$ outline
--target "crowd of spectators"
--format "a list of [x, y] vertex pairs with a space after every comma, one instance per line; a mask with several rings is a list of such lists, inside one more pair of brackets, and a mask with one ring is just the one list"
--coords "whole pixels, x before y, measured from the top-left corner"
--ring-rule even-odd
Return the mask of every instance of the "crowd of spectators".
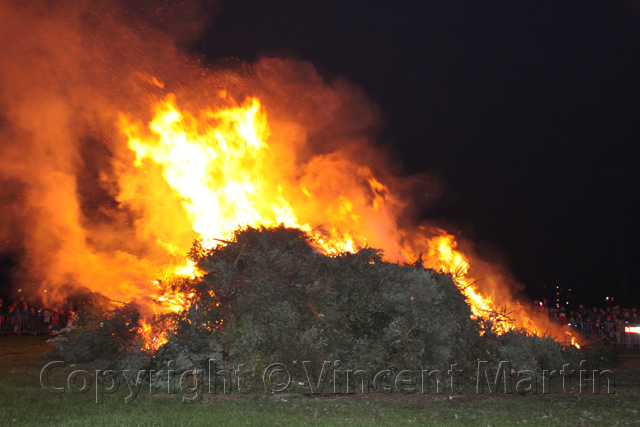
[[53, 307], [47, 307], [37, 303], [21, 298], [6, 305], [0, 297], [0, 334], [44, 334], [56, 332], [67, 326], [68, 322], [72, 319], [76, 312], [71, 305], [65, 310], [59, 306]]
[[534, 302], [536, 309], [547, 313], [551, 320], [560, 324], [564, 324], [582, 331], [587, 334], [597, 338], [611, 339], [617, 342], [621, 342], [626, 327], [631, 326], [640, 326], [640, 319], [637, 307], [624, 308], [619, 305], [600, 307], [595, 307], [586, 308], [584, 304], [579, 304], [578, 309], [569, 309], [563, 306], [557, 307], [549, 307], [547, 301], [543, 300]]
[[[563, 306], [557, 307], [550, 307], [547, 300], [534, 302], [535, 309], [546, 313], [552, 321], [578, 329], [585, 333], [596, 337], [609, 338], [619, 341], [625, 326], [634, 325], [640, 326], [640, 316], [636, 307], [624, 308], [619, 305], [603, 307], [593, 307], [587, 308], [582, 303], [575, 309], [570, 309]], [[56, 332], [66, 327], [76, 313], [75, 309], [70, 304], [65, 311], [62, 306], [48, 307], [23, 298], [14, 301], [7, 305], [0, 297], [0, 334], [43, 334]]]

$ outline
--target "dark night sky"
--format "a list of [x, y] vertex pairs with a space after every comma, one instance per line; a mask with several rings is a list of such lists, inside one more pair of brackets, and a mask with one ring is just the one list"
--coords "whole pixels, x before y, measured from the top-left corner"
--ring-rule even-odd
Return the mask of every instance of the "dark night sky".
[[263, 55], [291, 56], [313, 62], [326, 77], [343, 76], [362, 87], [383, 112], [386, 124], [379, 142], [396, 154], [409, 174], [427, 170], [439, 178], [445, 191], [438, 203], [423, 213], [425, 218], [447, 218], [476, 240], [503, 253], [515, 277], [525, 284], [533, 299], [541, 295], [543, 285], [571, 286], [586, 303], [599, 303], [602, 296], [612, 294], [626, 304], [640, 300], [634, 272], [639, 251], [638, 207], [636, 194], [640, 107], [640, 8], [627, 1], [429, 1], [389, 4], [367, 1], [326, 1], [320, 2], [235, 0], [222, 3], [197, 49], [213, 61], [229, 56], [251, 61]]

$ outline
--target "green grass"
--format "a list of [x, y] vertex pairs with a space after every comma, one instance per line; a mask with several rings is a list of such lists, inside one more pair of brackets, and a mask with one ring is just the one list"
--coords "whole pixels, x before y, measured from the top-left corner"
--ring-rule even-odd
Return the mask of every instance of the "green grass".
[[[0, 337], [0, 425], [7, 425], [201, 425], [205, 424], [226, 425], [336, 425], [340, 424], [361, 425], [377, 424], [382, 425], [432, 424], [459, 425], [640, 425], [640, 368], [624, 366], [616, 371], [616, 394], [584, 394], [565, 392], [556, 388], [549, 394], [490, 394], [479, 395], [472, 393], [451, 396], [444, 394], [422, 394], [362, 395], [309, 397], [301, 394], [257, 394], [205, 395], [199, 403], [185, 405], [177, 395], [151, 395], [145, 386], [136, 399], [128, 404], [124, 401], [128, 393], [127, 386], [121, 387], [117, 393], [104, 396], [104, 404], [95, 404], [95, 387], [85, 394], [70, 393], [52, 394], [41, 387], [39, 377], [42, 367], [52, 360], [42, 357], [47, 348], [44, 337]], [[51, 382], [60, 387], [69, 373], [76, 369], [96, 370], [92, 365], [78, 365], [52, 371]], [[637, 350], [629, 356], [637, 358]]]

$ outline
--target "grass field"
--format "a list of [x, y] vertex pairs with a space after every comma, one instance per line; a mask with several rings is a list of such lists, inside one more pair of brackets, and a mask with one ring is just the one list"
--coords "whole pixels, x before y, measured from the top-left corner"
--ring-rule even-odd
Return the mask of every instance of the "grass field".
[[[222, 394], [205, 395], [198, 403], [183, 403], [180, 395], [151, 394], [145, 386], [131, 403], [124, 403], [129, 391], [126, 386], [111, 394], [105, 394], [103, 404], [96, 404], [95, 383], [87, 393], [79, 394], [68, 391], [56, 394], [41, 388], [40, 371], [51, 360], [44, 357], [46, 350], [45, 337], [0, 337], [0, 425], [205, 425], [336, 425], [340, 424], [361, 425], [377, 424], [382, 425], [432, 424], [445, 425], [592, 425], [596, 426], [640, 425], [640, 350], [622, 353], [623, 365], [615, 370], [615, 392], [595, 394], [561, 389], [560, 383], [548, 393], [477, 394], [473, 391], [453, 395], [441, 394], [370, 394], [314, 396], [294, 393]], [[67, 366], [51, 372], [49, 378], [53, 386], [62, 387], [71, 372], [80, 368], [92, 373], [97, 367], [90, 365]]]

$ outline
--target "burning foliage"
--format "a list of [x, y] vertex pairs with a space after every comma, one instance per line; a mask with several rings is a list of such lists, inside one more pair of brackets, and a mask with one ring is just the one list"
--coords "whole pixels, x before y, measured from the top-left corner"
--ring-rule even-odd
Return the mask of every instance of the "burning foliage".
[[[542, 338], [514, 330], [499, 336], [473, 316], [465, 297], [450, 275], [425, 268], [421, 264], [403, 265], [384, 261], [381, 251], [370, 248], [328, 256], [320, 252], [312, 239], [301, 230], [282, 227], [266, 229], [247, 228], [236, 232], [231, 242], [209, 249], [197, 240], [189, 256], [203, 274], [201, 278], [182, 281], [176, 291], [192, 295], [183, 310], [170, 316], [170, 322], [154, 332], [156, 338], [166, 332], [157, 350], [136, 339], [143, 331], [136, 323], [136, 313], [127, 306], [109, 313], [93, 311], [92, 320], [82, 322], [60, 343], [62, 355], [73, 360], [106, 354], [119, 367], [151, 368], [157, 371], [170, 368], [179, 373], [206, 368], [210, 359], [229, 366], [243, 365], [258, 372], [272, 363], [283, 363], [301, 370], [298, 374], [304, 379], [302, 361], [309, 361], [315, 366], [322, 366], [325, 360], [340, 360], [344, 369], [394, 370], [448, 368], [451, 363], [472, 365], [478, 360], [511, 360], [520, 369], [538, 370], [560, 365], [568, 357], [566, 351], [551, 338]], [[113, 332], [120, 327], [120, 341], [115, 341]], [[105, 328], [100, 329], [95, 325], [105, 322]], [[157, 387], [165, 385], [158, 379]]]

